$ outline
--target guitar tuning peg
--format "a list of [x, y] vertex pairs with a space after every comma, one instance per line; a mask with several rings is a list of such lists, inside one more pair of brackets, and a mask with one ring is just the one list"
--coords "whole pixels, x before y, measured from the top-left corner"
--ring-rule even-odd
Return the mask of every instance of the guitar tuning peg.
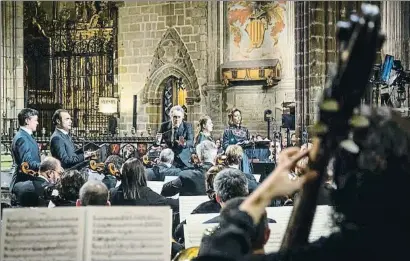
[[340, 144], [340, 148], [341, 147], [345, 150], [353, 154], [355, 154], [359, 153], [360, 150], [358, 145], [352, 140], [350, 139], [345, 139], [347, 140], [343, 140]]
[[350, 126], [352, 126], [354, 128], [365, 128], [369, 126], [370, 124], [368, 118], [362, 115], [354, 115], [350, 118], [349, 122]]

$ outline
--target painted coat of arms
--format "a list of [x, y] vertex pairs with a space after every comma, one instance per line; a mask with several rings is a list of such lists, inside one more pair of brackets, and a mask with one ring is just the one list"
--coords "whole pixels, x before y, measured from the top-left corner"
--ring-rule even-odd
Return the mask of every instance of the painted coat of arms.
[[229, 2], [227, 6], [227, 16], [229, 28], [229, 38], [230, 60], [253, 60], [278, 58], [278, 53], [275, 54], [280, 37], [285, 28], [285, 18], [286, 12], [285, 1], [259, 2], [236, 1], [234, 2]]

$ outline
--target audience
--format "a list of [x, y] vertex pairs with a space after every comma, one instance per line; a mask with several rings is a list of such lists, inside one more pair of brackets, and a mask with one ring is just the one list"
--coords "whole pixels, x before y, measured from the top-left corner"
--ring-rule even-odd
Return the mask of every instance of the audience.
[[176, 176], [180, 173], [181, 169], [177, 168], [172, 165], [174, 160], [174, 153], [171, 149], [167, 148], [161, 151], [159, 159], [160, 163], [156, 165], [151, 168], [146, 169], [146, 176], [148, 181], [164, 181], [166, 175], [167, 176]]
[[109, 192], [107, 188], [103, 182], [94, 180], [93, 180], [86, 182], [81, 188], [79, 192], [79, 198], [76, 202], [76, 206], [110, 206], [109, 196]]

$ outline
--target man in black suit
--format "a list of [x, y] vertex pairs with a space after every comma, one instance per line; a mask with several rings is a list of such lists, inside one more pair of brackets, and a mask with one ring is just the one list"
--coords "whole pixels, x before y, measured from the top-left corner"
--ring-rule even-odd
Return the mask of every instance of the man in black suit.
[[160, 163], [156, 165], [151, 168], [147, 168], [146, 171], [146, 176], [148, 181], [164, 181], [166, 176], [178, 176], [178, 175], [181, 171], [180, 169], [173, 166], [172, 164], [174, 160], [174, 154], [172, 150], [168, 148], [162, 150], [159, 157]]
[[52, 157], [46, 157], [41, 163], [39, 167], [38, 176], [33, 176], [31, 180], [27, 180], [23, 182], [16, 183], [14, 187], [14, 192], [16, 196], [17, 201], [17, 205], [24, 207], [37, 207], [41, 206], [45, 207], [48, 206], [48, 197], [45, 192], [47, 187], [52, 187], [59, 179], [63, 171], [60, 162], [56, 159]]
[[82, 162], [87, 158], [91, 157], [94, 154], [91, 152], [76, 152], [74, 144], [69, 133], [70, 129], [71, 131], [72, 121], [70, 115], [67, 110], [59, 109], [54, 114], [52, 117], [52, 121], [55, 127], [55, 130], [51, 137], [50, 142], [50, 148], [52, 156], [60, 160], [61, 164], [63, 168], [70, 168]]
[[194, 144], [194, 136], [192, 126], [191, 124], [183, 121], [184, 115], [185, 114], [184, 109], [178, 105], [171, 108], [170, 112], [171, 122], [166, 122], [161, 125], [159, 133], [162, 133], [162, 142], [166, 144], [173, 151], [175, 155], [174, 163], [176, 167], [182, 168], [187, 167], [192, 167], [191, 160], [191, 150]]
[[16, 168], [13, 174], [12, 179], [10, 185], [10, 191], [14, 192], [13, 191], [14, 185], [19, 182], [28, 180], [32, 178], [31, 176], [26, 174], [21, 171], [21, 164], [26, 161], [29, 165], [29, 169], [36, 171], [38, 171], [40, 164], [41, 160], [40, 151], [37, 142], [32, 135], [36, 130], [38, 123], [38, 111], [28, 108], [24, 108], [18, 115], [18, 121], [20, 126], [19, 130], [14, 137], [12, 143], [12, 154]]

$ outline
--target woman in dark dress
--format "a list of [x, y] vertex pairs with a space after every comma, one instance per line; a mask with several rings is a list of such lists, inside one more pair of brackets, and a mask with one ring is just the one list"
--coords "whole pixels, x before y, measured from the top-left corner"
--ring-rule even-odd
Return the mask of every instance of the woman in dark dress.
[[207, 140], [214, 142], [213, 137], [212, 139], [211, 133], [213, 129], [213, 124], [211, 118], [208, 116], [202, 116], [199, 121], [197, 134], [195, 140], [195, 146], [201, 143], [202, 141]]
[[111, 190], [111, 194], [110, 201], [113, 206], [117, 205], [148, 206], [160, 206], [167, 205], [171, 207], [175, 213], [177, 212], [179, 207], [179, 201], [175, 199], [166, 198], [152, 191], [147, 185], [144, 167], [139, 159], [135, 158], [131, 158], [124, 163], [121, 170], [121, 184], [117, 187]]
[[[249, 139], [250, 137], [248, 129], [242, 126], [242, 119], [241, 112], [238, 108], [233, 108], [229, 114], [229, 127], [224, 130], [222, 146], [224, 151], [226, 151], [226, 148], [230, 145], [239, 145], [243, 147], [250, 143]], [[251, 173], [249, 159], [244, 151], [242, 159], [241, 170], [246, 173]]]

